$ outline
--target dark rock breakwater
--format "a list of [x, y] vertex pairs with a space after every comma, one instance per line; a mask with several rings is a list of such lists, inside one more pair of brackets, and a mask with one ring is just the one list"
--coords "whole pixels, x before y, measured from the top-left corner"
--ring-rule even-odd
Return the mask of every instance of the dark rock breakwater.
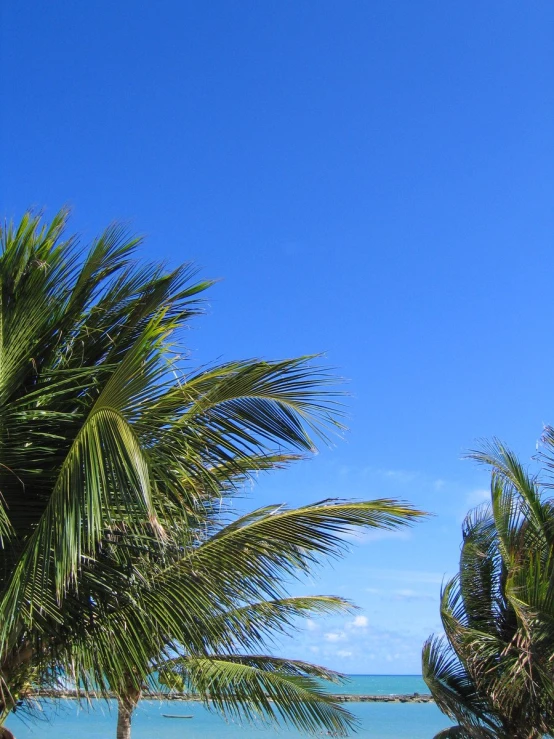
[[[402, 703], [426, 703], [433, 702], [433, 697], [429, 694], [424, 694], [415, 693], [411, 694], [373, 695], [340, 694], [333, 696], [339, 702], [373, 702]], [[147, 693], [144, 694], [143, 699], [150, 700], [196, 701], [200, 698], [194, 694], [178, 693]], [[35, 693], [35, 696], [57, 699], [84, 699], [84, 695], [80, 695], [74, 690], [40, 690]], [[115, 694], [109, 697], [116, 698]]]
[[378, 702], [401, 703], [426, 703], [433, 702], [432, 694], [424, 694], [414, 693], [412, 694], [371, 695], [334, 695], [335, 699], [340, 702]]

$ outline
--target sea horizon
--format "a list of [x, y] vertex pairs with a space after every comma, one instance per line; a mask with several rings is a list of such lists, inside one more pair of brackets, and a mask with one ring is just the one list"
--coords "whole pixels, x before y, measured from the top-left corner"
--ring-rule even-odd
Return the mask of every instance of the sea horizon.
[[[308, 735], [289, 729], [243, 724], [238, 721], [226, 721], [196, 701], [188, 701], [186, 705], [174, 700], [142, 700], [133, 716], [133, 739], [146, 739], [154, 735], [160, 735], [167, 739], [218, 739], [223, 736], [227, 739], [269, 739], [269, 737], [282, 736], [286, 739], [299, 739]], [[115, 700], [93, 700], [89, 708], [75, 700], [44, 700], [40, 701], [41, 718], [37, 720], [30, 719], [23, 714], [10, 715], [6, 723], [18, 739], [73, 739], [86, 727], [87, 739], [103, 739], [115, 737], [117, 709]], [[353, 735], [361, 739], [428, 739], [450, 723], [441, 713], [434, 703], [419, 703], [381, 702], [367, 703], [358, 701], [346, 704], [347, 709], [356, 717], [359, 729]], [[416, 674], [368, 674], [349, 674], [350, 684], [342, 686], [348, 694], [361, 694], [368, 693], [385, 695], [429, 692], [421, 676]], [[163, 713], [192, 715], [193, 719], [184, 722], [166, 719]], [[183, 734], [183, 722], [187, 728]]]

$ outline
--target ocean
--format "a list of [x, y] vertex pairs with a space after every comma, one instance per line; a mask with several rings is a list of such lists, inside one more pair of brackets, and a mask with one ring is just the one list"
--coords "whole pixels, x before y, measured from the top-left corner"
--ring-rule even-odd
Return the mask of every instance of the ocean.
[[[153, 701], [143, 700], [133, 716], [132, 733], [133, 739], [203, 739], [287, 739], [300, 739], [303, 735], [296, 731], [228, 723], [218, 716], [204, 709], [202, 705], [194, 702]], [[62, 701], [54, 706], [44, 701], [43, 719], [30, 720], [22, 714], [10, 716], [6, 724], [18, 739], [75, 739], [81, 735], [87, 739], [115, 739], [116, 714], [115, 703], [97, 702], [93, 710], [85, 710], [73, 701]], [[359, 720], [359, 729], [353, 736], [363, 739], [431, 739], [440, 730], [450, 723], [433, 704], [371, 703], [349, 703], [345, 705]], [[389, 676], [361, 675], [350, 677], [347, 683], [334, 691], [350, 694], [396, 694], [427, 693], [428, 689], [420, 676]], [[192, 719], [166, 719], [162, 713], [193, 715]]]

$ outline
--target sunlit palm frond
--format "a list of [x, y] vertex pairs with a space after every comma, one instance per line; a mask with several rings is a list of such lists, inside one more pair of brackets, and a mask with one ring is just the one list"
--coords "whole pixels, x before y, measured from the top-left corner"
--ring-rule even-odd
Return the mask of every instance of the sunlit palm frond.
[[232, 657], [214, 656], [208, 659], [184, 658], [173, 663], [172, 670], [181, 674], [189, 691], [198, 695], [210, 709], [215, 710], [232, 719], [264, 722], [277, 720], [311, 734], [318, 733], [322, 728], [339, 736], [345, 736], [356, 723], [354, 717], [331, 695], [322, 689], [318, 678], [328, 680], [334, 674], [327, 670], [307, 663], [264, 656], [236, 655]]
[[[240, 587], [245, 598], [278, 598], [283, 595], [279, 584], [285, 576], [296, 576], [314, 566], [320, 556], [336, 556], [346, 549], [347, 543], [344, 537], [352, 527], [370, 527], [393, 528], [406, 525], [424, 515], [407, 505], [389, 499], [359, 502], [329, 501], [290, 510], [283, 506], [269, 506], [245, 515], [223, 528], [191, 553], [182, 566], [191, 567], [200, 576], [205, 577], [205, 587], [209, 589], [214, 574], [225, 581], [228, 592], [234, 597]], [[180, 571], [169, 570], [164, 576], [166, 590], [171, 590], [178, 582]]]
[[311, 732], [323, 726], [342, 734], [352, 718], [326, 694], [320, 694], [319, 678], [332, 679], [332, 672], [305, 663], [241, 654], [261, 649], [272, 637], [295, 630], [297, 619], [308, 614], [337, 612], [349, 607], [345, 600], [329, 597], [288, 598], [284, 580], [310, 570], [322, 557], [343, 554], [351, 527], [393, 528], [415, 522], [422, 514], [407, 505], [389, 500], [355, 503], [328, 501], [298, 509], [267, 507], [231, 522], [227, 500], [260, 472], [284, 466], [315, 450], [315, 441], [342, 429], [340, 398], [335, 379], [312, 357], [275, 361], [252, 360], [231, 362], [199, 371], [191, 369], [179, 343], [189, 319], [201, 311], [202, 294], [210, 282], [198, 281], [190, 264], [168, 272], [161, 264], [136, 264], [135, 251], [141, 242], [117, 225], [109, 227], [86, 252], [65, 231], [67, 212], [60, 212], [48, 225], [31, 213], [1, 232], [0, 290], [0, 711], [6, 712], [34, 681], [54, 683], [62, 676], [73, 679], [84, 695], [132, 692], [135, 697], [161, 657], [186, 657], [188, 673], [207, 697], [208, 684], [218, 687], [218, 708], [228, 715], [278, 717]]
[[226, 610], [219, 616], [215, 617], [210, 625], [210, 629], [215, 635], [220, 631], [221, 637], [213, 640], [213, 647], [222, 652], [225, 648], [235, 652], [238, 647], [245, 650], [258, 650], [274, 639], [275, 635], [289, 634], [303, 625], [298, 619], [315, 616], [351, 612], [354, 608], [348, 600], [334, 596], [296, 596], [250, 603]]

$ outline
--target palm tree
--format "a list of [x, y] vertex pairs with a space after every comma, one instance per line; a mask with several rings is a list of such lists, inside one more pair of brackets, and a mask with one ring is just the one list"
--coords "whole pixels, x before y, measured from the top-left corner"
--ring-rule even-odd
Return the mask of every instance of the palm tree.
[[[456, 724], [435, 737], [528, 739], [554, 735], [554, 502], [544, 497], [544, 490], [552, 485], [527, 472], [512, 452], [496, 440], [472, 457], [492, 468], [490, 504], [470, 512], [464, 523], [459, 573], [442, 589], [441, 616], [446, 637], [428, 639], [423, 650], [423, 674], [437, 704]], [[554, 431], [548, 427], [544, 433], [543, 472], [552, 466]]]
[[322, 728], [342, 736], [350, 726], [352, 717], [331, 696], [322, 692], [314, 678], [337, 679], [339, 675], [316, 665], [254, 653], [254, 649], [262, 647], [274, 633], [290, 632], [294, 619], [315, 612], [326, 613], [346, 610], [350, 604], [339, 598], [320, 596], [289, 598], [282, 583], [285, 577], [312, 570], [318, 554], [339, 554], [345, 545], [343, 535], [352, 525], [391, 528], [405, 523], [419, 515], [411, 508], [383, 500], [366, 502], [328, 501], [295, 509], [271, 506], [247, 514], [215, 532], [160, 571], [143, 571], [134, 594], [133, 606], [117, 613], [115, 628], [112, 622], [94, 635], [96, 650], [86, 645], [78, 649], [88, 661], [105, 638], [108, 651], [116, 629], [120, 640], [132, 633], [128, 649], [135, 649], [137, 643], [153, 651], [144, 655], [143, 671], [128, 672], [122, 685], [120, 665], [106, 677], [119, 693], [118, 739], [130, 737], [131, 716], [149, 672], [161, 671], [166, 683], [186, 685], [208, 705], [226, 715], [275, 719], [278, 715], [300, 728], [312, 732]]
[[[196, 281], [189, 265], [168, 272], [160, 264], [138, 265], [133, 258], [139, 239], [130, 239], [118, 225], [109, 228], [84, 252], [73, 237], [64, 237], [67, 214], [62, 211], [46, 226], [37, 215], [26, 214], [17, 226], [10, 224], [1, 231], [0, 286], [0, 725], [15, 704], [35, 686], [71, 676], [82, 692], [105, 694], [114, 686], [123, 699], [141, 687], [139, 679], [150, 671], [155, 654], [187, 659], [188, 675], [207, 696], [206, 678], [200, 678], [236, 653], [241, 607], [279, 598], [266, 577], [307, 568], [318, 555], [337, 551], [341, 531], [348, 525], [397, 525], [417, 513], [396, 503], [325, 505], [297, 513], [266, 510], [229, 524], [218, 515], [227, 497], [253, 474], [287, 464], [314, 450], [313, 435], [326, 438], [327, 430], [340, 428], [339, 409], [331, 378], [308, 358], [272, 362], [253, 360], [234, 362], [194, 371], [175, 348], [190, 318], [201, 312], [201, 295], [210, 283]], [[292, 663], [280, 667], [291, 684], [317, 673]], [[328, 706], [316, 696], [310, 720], [314, 726]], [[283, 712], [295, 722], [294, 711], [283, 698]], [[242, 528], [254, 539], [240, 539]]]

